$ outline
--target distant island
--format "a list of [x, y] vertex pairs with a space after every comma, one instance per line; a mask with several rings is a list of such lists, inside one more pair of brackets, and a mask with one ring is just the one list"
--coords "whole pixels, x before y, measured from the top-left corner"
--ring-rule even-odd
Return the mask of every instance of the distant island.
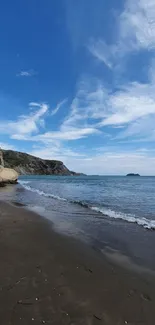
[[15, 170], [19, 175], [53, 175], [74, 176], [78, 176], [82, 175], [81, 173], [77, 173], [69, 170], [63, 163], [62, 161], [54, 160], [48, 160], [35, 157], [26, 153], [23, 153], [11, 150], [1, 150], [3, 155], [4, 165], [6, 168], [10, 168]]
[[139, 174], [131, 173], [130, 173], [125, 176], [141, 176]]

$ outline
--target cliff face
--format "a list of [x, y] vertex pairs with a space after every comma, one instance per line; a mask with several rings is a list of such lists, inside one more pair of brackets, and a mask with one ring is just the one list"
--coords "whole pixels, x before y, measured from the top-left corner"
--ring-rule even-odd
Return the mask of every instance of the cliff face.
[[17, 171], [20, 175], [30, 174], [43, 175], [77, 175], [77, 174], [69, 170], [63, 163], [64, 162], [53, 160], [46, 160], [32, 156], [28, 154], [14, 151], [10, 150], [3, 150], [3, 154], [4, 162], [6, 168], [12, 168]]

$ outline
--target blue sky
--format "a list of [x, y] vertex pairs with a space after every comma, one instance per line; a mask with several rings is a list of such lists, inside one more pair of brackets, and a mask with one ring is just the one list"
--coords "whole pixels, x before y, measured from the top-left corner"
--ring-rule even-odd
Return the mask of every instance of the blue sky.
[[155, 24], [155, 0], [149, 0], [61, 0], [28, 0], [24, 2], [7, 0], [1, 2], [0, 21], [0, 144], [4, 149], [13, 149], [29, 153], [47, 159], [58, 159], [63, 161], [70, 169], [91, 174], [125, 174], [129, 172], [138, 172], [144, 175], [155, 175]]

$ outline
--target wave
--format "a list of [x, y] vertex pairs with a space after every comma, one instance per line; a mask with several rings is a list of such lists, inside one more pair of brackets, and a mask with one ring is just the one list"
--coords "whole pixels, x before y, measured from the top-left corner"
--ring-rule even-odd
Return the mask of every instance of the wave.
[[36, 193], [40, 195], [48, 198], [52, 198], [57, 199], [63, 201], [67, 201], [67, 199], [60, 197], [59, 196], [48, 193], [45, 193], [45, 192], [38, 189], [33, 188], [30, 186], [25, 184], [28, 184], [24, 181], [25, 182], [21, 181], [23, 182], [20, 181], [20, 183], [25, 189], [30, 191], [34, 193]]
[[113, 211], [113, 210], [101, 207], [92, 206], [85, 202], [76, 200], [69, 200], [65, 198], [63, 198], [53, 194], [47, 193], [38, 189], [36, 189], [27, 184], [31, 182], [27, 181], [19, 181], [20, 184], [27, 190], [38, 194], [45, 197], [50, 198], [51, 198], [79, 205], [85, 208], [90, 209], [96, 212], [102, 214], [105, 218], [105, 216], [113, 219], [117, 219], [126, 221], [131, 223], [135, 223], [139, 225], [144, 227], [145, 229], [154, 230], [155, 228], [155, 220], [144, 218], [146, 217], [141, 217], [141, 218], [131, 214], [127, 214], [119, 212]]
[[91, 207], [91, 209], [104, 215], [113, 219], [119, 219], [130, 222], [131, 223], [136, 223], [141, 226], [142, 226], [147, 229], [155, 229], [155, 220], [149, 219], [142, 217], [141, 218], [134, 215], [128, 214], [123, 213], [114, 211], [109, 209], [104, 209], [96, 207]]
[[73, 204], [76, 204], [86, 208], [91, 208], [90, 205], [82, 201], [74, 200], [70, 200], [69, 202]]
[[30, 183], [30, 181], [26, 181], [18, 180], [18, 183], [24, 186], [26, 184]]

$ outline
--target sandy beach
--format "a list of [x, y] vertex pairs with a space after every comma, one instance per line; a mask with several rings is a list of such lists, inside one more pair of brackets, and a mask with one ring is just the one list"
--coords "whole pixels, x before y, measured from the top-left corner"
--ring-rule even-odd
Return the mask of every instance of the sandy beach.
[[0, 321], [1, 325], [50, 324], [86, 324], [90, 325], [103, 324], [107, 325], [138, 324], [154, 324], [155, 316], [155, 279], [153, 274], [149, 275], [118, 266], [114, 264], [99, 253], [94, 251], [86, 245], [72, 238], [60, 235], [53, 231], [52, 227], [52, 223], [19, 205], [0, 202], [0, 313]]

